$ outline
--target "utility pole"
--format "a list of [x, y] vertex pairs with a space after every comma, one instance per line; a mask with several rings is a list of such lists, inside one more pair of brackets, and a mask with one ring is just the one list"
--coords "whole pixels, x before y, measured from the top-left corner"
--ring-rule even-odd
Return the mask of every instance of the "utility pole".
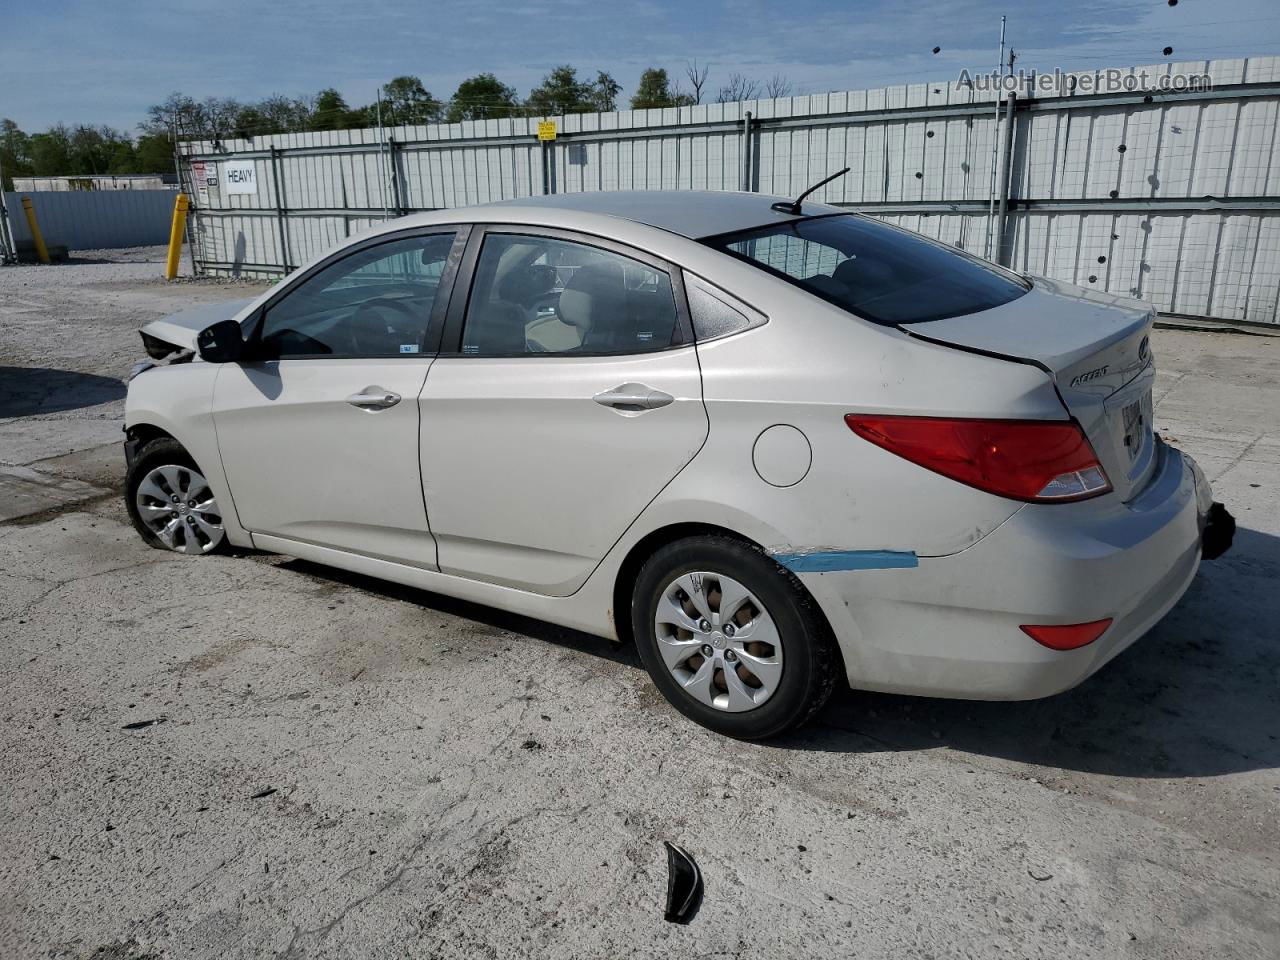
[[[984, 257], [990, 259], [993, 224], [996, 212], [996, 185], [998, 150], [998, 143], [994, 133], [999, 127], [1000, 113], [1000, 98], [998, 90], [994, 106], [994, 115], [992, 147], [989, 176], [989, 203], [984, 245]], [[1007, 16], [1001, 15], [999, 50], [995, 71], [998, 76], [1003, 76]]]
[[[1005, 244], [1008, 220], [1008, 203], [1012, 180], [1012, 168], [1015, 128], [1016, 90], [1010, 90], [1005, 93], [1005, 122], [1001, 152], [1002, 160], [997, 214], [995, 222], [996, 237], [995, 244], [995, 261], [1002, 265], [1008, 266]], [[1009, 73], [1012, 76], [1016, 53], [1010, 48], [1008, 61]]]

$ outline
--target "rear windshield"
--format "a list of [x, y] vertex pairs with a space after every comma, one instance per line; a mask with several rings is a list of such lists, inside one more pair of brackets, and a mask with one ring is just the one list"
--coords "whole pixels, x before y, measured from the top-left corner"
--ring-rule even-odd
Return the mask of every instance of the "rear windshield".
[[894, 325], [932, 321], [981, 311], [1012, 301], [1030, 289], [1010, 273], [946, 245], [860, 215], [849, 214], [809, 218], [708, 239], [709, 245], [758, 265], [859, 316], [879, 324]]

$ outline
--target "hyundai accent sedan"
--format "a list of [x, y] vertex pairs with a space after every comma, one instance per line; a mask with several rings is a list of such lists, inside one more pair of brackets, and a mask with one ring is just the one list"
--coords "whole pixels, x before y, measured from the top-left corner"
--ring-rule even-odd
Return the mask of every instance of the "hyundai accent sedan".
[[646, 192], [559, 195], [395, 219], [314, 260], [254, 301], [203, 308], [150, 324], [141, 335], [156, 364], [133, 377], [126, 402], [127, 508], [146, 542], [182, 554], [205, 555], [229, 546], [281, 553], [516, 612], [635, 645], [655, 684], [681, 713], [735, 738], [769, 738], [810, 718], [842, 679], [855, 689], [958, 698], [1029, 699], [1077, 685], [1148, 631], [1181, 598], [1202, 560], [1227, 548], [1232, 524], [1193, 462], [1152, 431], [1151, 307], [1046, 279], [1025, 278], [948, 246], [840, 208], [738, 193]]

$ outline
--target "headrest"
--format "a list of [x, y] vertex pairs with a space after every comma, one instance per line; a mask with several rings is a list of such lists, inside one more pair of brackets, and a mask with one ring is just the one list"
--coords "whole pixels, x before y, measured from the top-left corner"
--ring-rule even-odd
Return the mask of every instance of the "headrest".
[[498, 287], [498, 292], [501, 299], [521, 304], [528, 305], [537, 297], [551, 290], [554, 286], [556, 277], [554, 268], [546, 265], [536, 264], [519, 269], [512, 269], [502, 279]]
[[453, 234], [443, 235], [428, 236], [420, 254], [420, 260], [423, 265], [432, 265], [447, 257], [453, 242]]
[[895, 274], [893, 268], [882, 260], [851, 257], [838, 265], [832, 275], [834, 279], [844, 284], [851, 290], [877, 289], [892, 282]]
[[611, 312], [622, 312], [626, 310], [626, 291], [623, 269], [619, 264], [607, 261], [582, 265], [574, 273], [560, 295], [558, 313], [562, 321], [577, 328], [584, 334], [592, 329], [595, 319]]

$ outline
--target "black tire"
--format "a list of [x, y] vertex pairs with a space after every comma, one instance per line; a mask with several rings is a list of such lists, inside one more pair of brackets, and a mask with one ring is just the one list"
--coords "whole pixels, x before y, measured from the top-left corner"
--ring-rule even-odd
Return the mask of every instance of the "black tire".
[[[825, 704], [836, 684], [842, 663], [828, 624], [799, 580], [757, 547], [726, 535], [702, 535], [676, 541], [659, 549], [641, 566], [633, 592], [631, 613], [633, 632], [642, 661], [658, 689], [681, 713], [705, 727], [736, 739], [757, 740], [773, 737], [801, 726]], [[681, 686], [663, 661], [654, 620], [663, 590], [677, 578], [694, 571], [713, 571], [736, 580], [762, 602], [774, 623], [784, 652], [781, 677], [772, 695], [759, 706], [740, 712], [728, 712], [696, 699]]]
[[[146, 443], [141, 449], [126, 474], [125, 505], [133, 525], [144, 541], [153, 548], [170, 552], [175, 552], [160, 540], [140, 516], [137, 504], [137, 490], [144, 479], [155, 467], [169, 465], [187, 468], [203, 476], [203, 472], [195, 461], [179, 442], [170, 437], [161, 437]], [[220, 553], [228, 550], [228, 542], [224, 534], [219, 542], [206, 553]]]

